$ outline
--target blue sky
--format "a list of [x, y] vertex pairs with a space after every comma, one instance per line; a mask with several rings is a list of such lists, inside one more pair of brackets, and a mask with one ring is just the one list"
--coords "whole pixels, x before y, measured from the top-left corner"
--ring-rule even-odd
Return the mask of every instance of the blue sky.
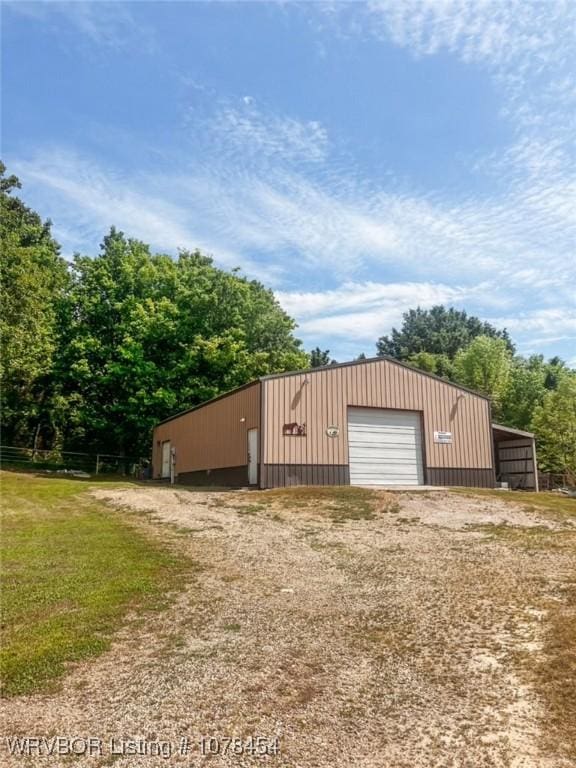
[[374, 352], [376, 339], [400, 324], [404, 310], [441, 303], [462, 308], [509, 330], [522, 353], [559, 354], [576, 366], [576, 148], [576, 3], [571, 0], [390, 0], [369, 3], [3, 2], [3, 156], [10, 171], [21, 176], [24, 199], [52, 222], [67, 257], [76, 251], [94, 255], [110, 224], [166, 253], [200, 246], [225, 268], [237, 267], [268, 284], [299, 325], [297, 333], [308, 349], [319, 344], [340, 360]]

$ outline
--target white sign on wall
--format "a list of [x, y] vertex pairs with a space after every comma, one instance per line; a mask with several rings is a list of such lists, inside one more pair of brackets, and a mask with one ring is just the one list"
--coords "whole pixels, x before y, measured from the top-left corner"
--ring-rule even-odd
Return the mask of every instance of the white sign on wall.
[[442, 444], [452, 444], [453, 438], [452, 432], [444, 431], [434, 431], [434, 442]]

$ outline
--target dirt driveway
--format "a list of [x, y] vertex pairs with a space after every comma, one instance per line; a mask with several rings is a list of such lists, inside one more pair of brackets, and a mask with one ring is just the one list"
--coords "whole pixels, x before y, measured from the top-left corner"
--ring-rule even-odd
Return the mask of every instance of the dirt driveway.
[[[554, 695], [546, 686], [550, 617], [565, 609], [565, 597], [576, 572], [576, 528], [570, 520], [561, 520], [499, 500], [444, 492], [393, 495], [334, 492], [203, 492], [162, 488], [130, 488], [95, 492], [133, 517], [137, 524], [166, 539], [199, 564], [196, 575], [165, 611], [133, 621], [121, 631], [111, 651], [94, 661], [76, 666], [56, 694], [18, 698], [9, 703], [6, 730], [17, 733], [142, 739], [150, 752], [161, 739], [173, 743], [171, 757], [126, 754], [74, 759], [73, 765], [157, 768], [163, 765], [268, 765], [277, 767], [488, 768], [567, 768], [576, 762]], [[246, 744], [251, 734], [262, 737], [261, 749], [279, 737], [279, 755], [253, 757], [243, 745], [234, 756], [225, 738], [238, 737]], [[70, 759], [12, 757], [3, 763], [8, 766], [66, 766]], [[227, 754], [201, 756], [198, 740], [201, 735], [220, 738], [208, 746]], [[189, 746], [188, 755], [176, 753], [182, 744]]]

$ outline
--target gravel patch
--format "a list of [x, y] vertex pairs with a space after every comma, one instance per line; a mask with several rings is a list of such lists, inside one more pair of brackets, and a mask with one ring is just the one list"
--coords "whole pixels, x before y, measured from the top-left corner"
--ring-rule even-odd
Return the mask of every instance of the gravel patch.
[[[190, 739], [190, 754], [160, 758], [147, 755], [78, 757], [73, 765], [157, 768], [161, 765], [253, 766], [340, 768], [574, 768], [575, 763], [541, 751], [540, 730], [544, 704], [526, 682], [520, 659], [541, 654], [547, 601], [557, 598], [556, 587], [574, 567], [574, 551], [521, 547], [490, 539], [467, 527], [490, 524], [555, 529], [556, 524], [501, 501], [470, 498], [448, 492], [400, 495], [397, 512], [380, 512], [372, 519], [333, 521], [319, 504], [286, 507], [263, 492], [204, 492], [154, 487], [95, 490], [96, 496], [138, 518], [142, 526], [193, 558], [199, 567], [196, 577], [167, 609], [122, 628], [111, 650], [93, 662], [75, 665], [57, 693], [14, 698], [3, 709], [3, 732], [17, 735], [64, 735], [167, 740], [178, 747], [183, 737]], [[231, 754], [202, 757], [196, 747], [199, 736], [248, 738], [250, 734], [279, 740], [280, 754], [264, 758]], [[62, 758], [0, 756], [4, 766], [63, 766]]]
[[521, 507], [508, 503], [503, 499], [465, 497], [461, 495], [447, 492], [434, 492], [427, 494], [414, 493], [403, 495], [403, 511], [427, 525], [435, 525], [455, 530], [464, 530], [467, 526], [482, 525], [508, 525], [528, 528], [539, 527], [555, 530], [566, 527], [548, 518], [531, 512], [524, 511]]

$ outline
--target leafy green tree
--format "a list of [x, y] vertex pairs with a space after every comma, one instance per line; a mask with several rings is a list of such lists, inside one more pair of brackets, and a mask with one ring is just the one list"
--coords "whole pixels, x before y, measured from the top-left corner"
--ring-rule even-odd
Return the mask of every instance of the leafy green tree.
[[1, 246], [0, 277], [0, 296], [2, 311], [0, 319], [0, 335], [2, 350], [0, 369], [0, 384], [2, 391], [2, 422], [4, 442], [39, 446], [41, 440], [52, 439], [55, 428], [54, 419], [54, 399], [56, 395], [56, 386], [53, 375], [53, 359], [59, 340], [59, 329], [63, 298], [68, 282], [67, 263], [59, 256], [59, 247], [51, 234], [49, 221], [45, 222], [12, 193], [22, 186], [16, 176], [5, 176], [5, 166], [0, 162], [0, 242]]
[[310, 367], [313, 368], [334, 364], [338, 361], [331, 359], [329, 350], [321, 350], [318, 346], [310, 352]]
[[529, 430], [534, 409], [542, 403], [546, 391], [547, 367], [542, 355], [534, 355], [527, 359], [520, 357], [515, 357], [510, 368], [510, 375], [507, 389], [502, 398], [502, 406], [501, 417], [504, 424], [525, 430]]
[[68, 442], [74, 445], [89, 445], [95, 450], [131, 455], [148, 453], [151, 427], [161, 418], [216, 396], [261, 375], [306, 367], [308, 358], [293, 335], [294, 323], [282, 310], [271, 292], [259, 283], [215, 268], [211, 259], [198, 252], [181, 251], [177, 259], [151, 253], [148, 246], [112, 229], [96, 258], [75, 256], [69, 302], [68, 343], [58, 363], [64, 392], [75, 398], [70, 412]]
[[450, 380], [454, 377], [454, 367], [453, 363], [446, 355], [440, 354], [435, 354], [427, 352], [420, 352], [410, 356], [407, 361], [410, 364], [419, 369]]
[[456, 381], [491, 398], [495, 417], [500, 417], [502, 405], [509, 384], [512, 356], [505, 339], [481, 335], [477, 337], [464, 349], [457, 353], [454, 363], [454, 373]]
[[481, 335], [504, 340], [508, 349], [513, 352], [513, 346], [506, 330], [499, 330], [488, 323], [466, 313], [452, 308], [447, 309], [440, 304], [425, 311], [419, 307], [403, 314], [403, 323], [400, 330], [393, 328], [390, 336], [382, 336], [377, 343], [377, 354], [390, 356], [402, 361], [407, 361], [414, 355], [424, 352], [447, 357], [450, 361], [454, 359], [459, 350], [467, 347], [474, 338]]
[[545, 388], [548, 390], [552, 390], [557, 388], [558, 384], [564, 373], [566, 373], [568, 369], [565, 362], [556, 355], [547, 362], [546, 369]]
[[557, 389], [548, 391], [544, 396], [543, 403], [535, 408], [532, 420], [532, 429], [536, 435], [539, 466], [543, 471], [566, 474], [568, 478], [568, 482], [576, 485], [576, 373], [565, 371], [559, 379]]
[[502, 403], [502, 419], [503, 423], [520, 429], [529, 430], [533, 415], [537, 407], [543, 403], [544, 397], [548, 391], [556, 389], [561, 379], [569, 370], [561, 359], [557, 357], [551, 358], [547, 363], [542, 355], [533, 355], [528, 358], [517, 356], [513, 359], [510, 374], [509, 384]]

